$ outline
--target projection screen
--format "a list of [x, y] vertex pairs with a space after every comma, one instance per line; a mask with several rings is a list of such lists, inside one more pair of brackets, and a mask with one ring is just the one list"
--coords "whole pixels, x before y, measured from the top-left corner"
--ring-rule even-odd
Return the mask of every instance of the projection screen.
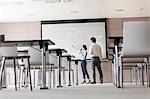
[[[55, 21], [43, 21], [41, 22], [42, 28], [42, 39], [49, 39], [55, 42], [55, 46], [49, 46], [49, 48], [53, 47], [58, 48], [63, 48], [67, 50], [69, 54], [73, 55], [77, 58], [80, 58], [79, 52], [82, 47], [82, 45], [86, 44], [89, 52], [89, 47], [91, 44], [90, 38], [92, 37], [96, 37], [97, 41], [97, 43], [101, 45], [102, 49], [102, 56], [103, 58], [107, 58], [107, 53], [106, 46], [107, 48], [106, 37], [106, 21], [104, 20], [94, 19], [88, 20], [83, 19], [85, 20], [77, 20]], [[87, 58], [91, 58], [90, 57], [89, 53]]]

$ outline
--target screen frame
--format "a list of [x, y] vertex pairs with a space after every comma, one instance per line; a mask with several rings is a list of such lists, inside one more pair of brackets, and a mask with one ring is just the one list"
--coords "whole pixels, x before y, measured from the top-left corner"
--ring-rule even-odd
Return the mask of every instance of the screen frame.
[[107, 41], [107, 18], [94, 18], [92, 19], [78, 19], [64, 20], [45, 20], [41, 21], [41, 41], [42, 39], [42, 33], [43, 35], [42, 30], [42, 26], [48, 24], [62, 24], [75, 23], [85, 23], [98, 22], [105, 22], [105, 33], [106, 47], [106, 58], [104, 59], [108, 59], [108, 53], [107, 46], [108, 48]]

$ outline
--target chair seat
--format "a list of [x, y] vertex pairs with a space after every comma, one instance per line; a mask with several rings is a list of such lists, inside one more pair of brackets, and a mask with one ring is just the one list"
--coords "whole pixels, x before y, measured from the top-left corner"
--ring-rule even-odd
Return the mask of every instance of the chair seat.
[[122, 62], [125, 63], [144, 63], [144, 61], [145, 63], [144, 58], [122, 58]]
[[126, 66], [137, 66], [137, 63], [123, 63], [123, 67]]
[[2, 56], [5, 57], [7, 59], [19, 59], [26, 58], [30, 58], [30, 56], [28, 55], [24, 55], [22, 56]]
[[127, 67], [122, 70], [132, 70], [132, 68]]
[[[65, 69], [62, 71], [69, 71], [69, 69]], [[73, 71], [73, 69], [70, 69], [70, 71]]]

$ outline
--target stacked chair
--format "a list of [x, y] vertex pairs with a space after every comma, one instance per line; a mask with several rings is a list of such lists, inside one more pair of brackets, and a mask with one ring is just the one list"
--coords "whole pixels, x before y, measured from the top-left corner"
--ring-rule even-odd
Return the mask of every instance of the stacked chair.
[[[120, 71], [122, 76], [121, 77], [121, 85], [122, 89], [124, 87], [123, 84], [124, 83], [123, 79], [124, 75], [123, 76], [123, 71], [127, 65], [128, 63], [128, 68], [137, 68], [134, 70], [138, 70], [137, 69], [142, 72], [140, 78], [142, 82], [142, 84], [143, 86], [145, 81], [146, 81], [149, 88], [150, 86], [150, 80], [149, 65], [149, 61], [150, 51], [149, 49], [150, 47], [148, 43], [150, 43], [148, 39], [149, 39], [150, 35], [149, 35], [148, 26], [149, 26], [147, 21], [139, 21], [137, 22], [125, 22], [123, 25], [123, 44], [122, 53], [120, 57], [120, 61], [119, 64], [121, 67], [121, 71]], [[141, 64], [141, 67], [139, 67], [139, 64]]]
[[27, 61], [27, 74], [28, 74], [27, 78], [29, 78], [31, 92], [32, 90], [32, 83], [31, 78], [30, 63], [30, 56], [28, 55], [18, 55], [17, 46], [11, 47], [12, 46], [9, 46], [5, 47], [0, 47], [1, 57], [1, 61], [0, 76], [0, 86], [2, 89], [3, 78], [3, 74], [4, 70], [6, 67], [10, 67], [14, 68], [14, 76], [15, 86], [15, 90], [17, 90], [17, 76], [16, 67], [19, 66], [18, 61], [20, 59], [26, 59]]

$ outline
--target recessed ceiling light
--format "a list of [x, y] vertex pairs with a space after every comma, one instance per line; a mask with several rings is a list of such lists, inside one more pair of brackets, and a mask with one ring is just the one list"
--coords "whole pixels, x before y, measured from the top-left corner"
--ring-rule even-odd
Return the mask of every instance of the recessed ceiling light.
[[138, 9], [141, 11], [142, 11], [145, 9], [143, 8]]
[[70, 11], [70, 13], [79, 13], [79, 11]]
[[119, 9], [115, 9], [116, 12], [121, 12], [125, 10], [121, 8]]
[[42, 0], [32, 0], [33, 2], [36, 1], [34, 2], [39, 1], [44, 1]]
[[16, 2], [12, 2], [15, 4], [20, 5], [24, 4], [24, 2], [18, 1]]
[[35, 15], [35, 13], [29, 13], [26, 15], [31, 16]]

